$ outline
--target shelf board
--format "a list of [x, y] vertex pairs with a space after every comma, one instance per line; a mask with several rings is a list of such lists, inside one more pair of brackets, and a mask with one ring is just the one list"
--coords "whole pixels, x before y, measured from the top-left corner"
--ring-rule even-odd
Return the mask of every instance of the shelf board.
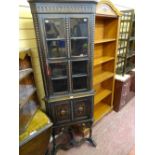
[[94, 66], [96, 66], [100, 64], [105, 63], [109, 61], [114, 60], [114, 57], [109, 57], [105, 56], [103, 57], [99, 57], [101, 58], [94, 59]]
[[131, 19], [121, 19], [121, 23], [122, 21], [125, 22], [131, 22]]
[[26, 88], [21, 86], [20, 89], [19, 99], [20, 97], [19, 101], [20, 99], [19, 103], [20, 105], [20, 109], [27, 103], [30, 98], [34, 93], [36, 90], [36, 88], [35, 87], [31, 87], [30, 85], [30, 87], [26, 87]]
[[111, 106], [105, 103], [101, 103], [95, 106], [95, 108], [94, 115], [95, 123], [100, 120], [103, 116], [110, 112], [112, 108]]
[[123, 40], [124, 42], [124, 40], [127, 41], [128, 41], [128, 38], [119, 38], [120, 42], [121, 41]]
[[99, 103], [99, 102], [108, 96], [112, 93], [112, 91], [107, 89], [104, 89], [104, 90], [96, 94], [95, 97], [94, 101], [96, 101], [94, 103], [95, 105]]
[[125, 59], [126, 58], [125, 54], [124, 56], [121, 54], [122, 55], [118, 54], [117, 57]]
[[135, 56], [135, 53], [129, 55], [128, 54], [127, 59]]
[[102, 72], [104, 73], [94, 76], [94, 83], [93, 84], [94, 86], [110, 78], [114, 76], [114, 73], [110, 72]]
[[96, 44], [109, 42], [116, 41], [116, 39], [114, 38], [110, 38], [112, 39], [106, 39], [96, 40], [95, 43]]
[[74, 78], [85, 77], [89, 75], [87, 74], [73, 74], [72, 77]]
[[60, 76], [58, 77], [53, 77], [50, 79], [54, 80], [58, 80], [67, 79], [67, 76]]
[[19, 73], [19, 79], [20, 81], [34, 71], [33, 70], [32, 68], [28, 68], [26, 69], [20, 70]]
[[88, 60], [88, 55], [84, 54], [81, 54], [77, 56], [76, 55], [72, 55], [71, 58], [80, 58], [82, 60], [83, 59], [84, 60]]
[[46, 41], [54, 41], [65, 40], [65, 38], [46, 38]]
[[74, 89], [73, 91], [74, 93], [79, 92], [89, 91], [88, 90], [87, 88], [82, 88], [80, 89]]
[[70, 38], [76, 40], [79, 39], [88, 39], [88, 37], [84, 37], [80, 36], [82, 37], [72, 37]]

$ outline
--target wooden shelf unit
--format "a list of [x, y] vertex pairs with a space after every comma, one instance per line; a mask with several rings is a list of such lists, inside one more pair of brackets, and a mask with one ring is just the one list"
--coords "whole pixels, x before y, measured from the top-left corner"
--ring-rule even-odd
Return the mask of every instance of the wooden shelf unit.
[[[106, 0], [104, 0], [99, 2], [97, 6], [95, 28], [95, 39], [94, 44], [95, 42], [94, 49], [94, 68], [93, 77], [94, 75], [93, 86], [95, 91], [94, 108], [94, 115], [95, 123], [100, 120], [103, 116], [112, 110], [113, 106], [114, 86], [115, 67], [116, 65], [116, 56], [118, 37], [119, 24], [119, 20], [120, 12], [116, 9], [112, 3]], [[104, 9], [104, 8], [104, 7], [108, 9]]]
[[37, 94], [36, 90], [34, 77], [32, 65], [31, 58], [31, 50], [29, 49], [20, 49], [19, 54], [19, 133], [20, 135], [25, 132], [37, 110], [39, 107], [38, 97]]

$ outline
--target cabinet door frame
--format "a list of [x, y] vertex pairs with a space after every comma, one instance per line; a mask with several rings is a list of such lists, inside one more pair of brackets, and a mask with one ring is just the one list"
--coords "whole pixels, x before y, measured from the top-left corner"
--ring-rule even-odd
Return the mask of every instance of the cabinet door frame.
[[[47, 91], [46, 93], [48, 97], [53, 96], [69, 94], [67, 93], [70, 92], [70, 87], [69, 85], [70, 81], [68, 80], [69, 78], [69, 72], [68, 74], [69, 66], [68, 68], [69, 64], [67, 61], [68, 59], [69, 52], [68, 48], [67, 35], [68, 34], [67, 31], [66, 26], [67, 28], [67, 21], [66, 16], [65, 16], [62, 14], [40, 14], [39, 16], [40, 30], [41, 36], [42, 36], [40, 40], [42, 47], [43, 51], [41, 51], [43, 57], [39, 59], [41, 59], [43, 63], [41, 64], [43, 65], [42, 68], [44, 69], [44, 73], [46, 73], [42, 75], [45, 80], [44, 81], [45, 88]], [[45, 25], [44, 21], [47, 19], [64, 19], [64, 24], [65, 22], [64, 29], [65, 35], [64, 37], [65, 41], [65, 45], [66, 57], [56, 58], [48, 58], [47, 54], [48, 50], [47, 44], [46, 41], [46, 34]], [[53, 89], [52, 80], [51, 82], [51, 77], [47, 75], [48, 66], [51, 62], [54, 63], [58, 63], [62, 62], [63, 63], [64, 61], [67, 62], [67, 82], [68, 91], [66, 91], [66, 93], [61, 92], [59, 93], [54, 93]]]
[[[73, 14], [69, 15], [71, 14], [67, 15], [68, 31], [69, 46], [69, 50], [70, 64], [70, 70], [71, 74], [70, 75], [71, 93], [74, 93], [83, 91], [87, 91], [91, 89], [91, 82], [90, 84], [91, 80], [91, 76], [90, 76], [92, 71], [90, 71], [91, 67], [90, 62], [91, 64], [91, 53], [90, 55], [91, 51], [91, 40], [90, 36], [91, 32], [90, 28], [92, 27], [90, 27], [91, 21], [90, 23], [92, 15], [88, 14]], [[88, 22], [88, 29], [87, 27], [88, 33], [87, 31], [88, 35], [87, 37], [88, 43], [87, 55], [85, 56], [77, 57], [79, 56], [75, 57], [77, 56], [72, 56], [71, 51], [72, 53], [71, 48], [71, 30], [70, 19], [82, 19], [87, 18]], [[82, 60], [86, 60], [88, 61], [87, 70], [88, 70], [87, 77], [87, 88], [85, 89], [74, 90], [73, 87], [72, 69], [72, 62], [75, 61], [84, 61]]]

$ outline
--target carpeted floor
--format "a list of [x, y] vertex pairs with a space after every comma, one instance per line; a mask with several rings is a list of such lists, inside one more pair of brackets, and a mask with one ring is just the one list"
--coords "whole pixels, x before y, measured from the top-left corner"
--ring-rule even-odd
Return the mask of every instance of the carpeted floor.
[[[113, 111], [106, 116], [93, 127], [93, 136], [97, 144], [97, 147], [95, 148], [86, 143], [77, 148], [73, 148], [67, 151], [59, 150], [57, 154], [58, 155], [128, 155], [134, 147], [134, 140], [135, 134], [134, 136], [135, 130], [134, 132], [135, 124], [135, 100], [133, 97], [133, 99], [129, 101], [127, 105], [121, 109], [118, 113]], [[135, 153], [131, 154], [134, 155], [134, 154]]]

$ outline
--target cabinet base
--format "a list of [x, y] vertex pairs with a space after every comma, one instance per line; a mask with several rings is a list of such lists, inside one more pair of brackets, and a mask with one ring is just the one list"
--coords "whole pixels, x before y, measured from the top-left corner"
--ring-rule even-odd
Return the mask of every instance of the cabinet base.
[[56, 154], [59, 149], [66, 150], [71, 149], [69, 148], [77, 147], [81, 145], [86, 142], [87, 142], [94, 147], [96, 147], [96, 142], [93, 140], [92, 135], [92, 127], [90, 127], [89, 130], [89, 137], [87, 138], [86, 139], [83, 135], [80, 140], [76, 140], [74, 134], [74, 130], [73, 128], [69, 128], [62, 134], [66, 134], [65, 133], [69, 135], [69, 139], [67, 143], [65, 144], [60, 144], [56, 145], [56, 142], [53, 134], [53, 148], [51, 152], [51, 155], [56, 155]]

